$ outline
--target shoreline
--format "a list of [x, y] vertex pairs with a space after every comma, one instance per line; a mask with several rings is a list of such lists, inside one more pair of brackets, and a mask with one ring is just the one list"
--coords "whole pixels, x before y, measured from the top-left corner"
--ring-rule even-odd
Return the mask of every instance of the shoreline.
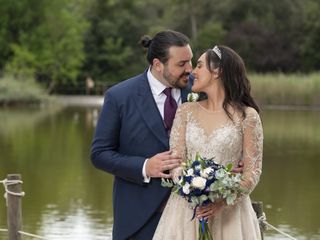
[[[53, 95], [54, 102], [56, 102], [66, 107], [102, 107], [104, 100], [104, 95]], [[320, 106], [318, 105], [266, 105], [260, 104], [262, 110], [276, 110], [291, 111], [289, 110], [295, 111], [293, 110], [300, 111], [320, 111]], [[1, 109], [1, 105], [0, 103], [0, 107]]]
[[312, 106], [300, 105], [302, 106], [296, 105], [263, 105], [262, 103], [261, 108], [263, 110], [282, 110], [284, 111], [289, 110], [306, 111], [320, 111], [320, 106]]
[[[70, 95], [56, 95], [55, 98], [61, 103], [66, 106], [96, 106], [101, 107], [103, 105], [104, 97], [103, 95]], [[300, 105], [302, 106], [296, 105], [263, 105], [262, 103], [261, 108], [263, 110], [298, 110], [305, 111], [309, 110], [320, 111], [320, 106], [314, 106]]]
[[53, 96], [55, 100], [64, 106], [70, 106], [97, 107], [102, 107], [104, 100], [104, 96], [102, 95], [55, 95]]

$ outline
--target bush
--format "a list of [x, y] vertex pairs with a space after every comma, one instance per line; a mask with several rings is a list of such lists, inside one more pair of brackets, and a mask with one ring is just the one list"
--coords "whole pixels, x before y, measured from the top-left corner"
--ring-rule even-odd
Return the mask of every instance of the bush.
[[33, 80], [27, 79], [22, 80], [18, 80], [10, 76], [5, 76], [0, 79], [0, 105], [5, 105], [28, 104], [38, 104], [46, 100], [48, 100], [48, 96], [42, 88]]

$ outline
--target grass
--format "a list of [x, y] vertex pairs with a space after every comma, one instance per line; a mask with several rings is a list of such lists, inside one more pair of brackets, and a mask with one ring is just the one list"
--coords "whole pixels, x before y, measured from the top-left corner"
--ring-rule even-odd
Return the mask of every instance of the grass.
[[305, 74], [249, 74], [249, 78], [251, 82], [253, 95], [260, 105], [279, 105], [302, 106], [320, 106], [320, 71], [319, 73]]
[[[279, 73], [275, 74], [270, 73], [268, 74], [263, 74], [249, 73], [249, 78], [251, 82], [253, 96], [261, 106], [275, 105], [298, 106], [311, 106], [320, 107], [320, 72], [308, 74], [283, 74]], [[22, 80], [17, 80], [10, 76], [5, 76], [0, 79], [0, 105], [32, 104], [37, 104], [45, 102], [50, 98], [43, 89], [33, 80], [26, 79]]]
[[0, 79], [0, 105], [9, 105], [32, 104], [39, 104], [44, 102], [48, 100], [49, 98], [45, 92], [35, 81], [30, 79], [18, 80], [10, 76], [5, 76]]

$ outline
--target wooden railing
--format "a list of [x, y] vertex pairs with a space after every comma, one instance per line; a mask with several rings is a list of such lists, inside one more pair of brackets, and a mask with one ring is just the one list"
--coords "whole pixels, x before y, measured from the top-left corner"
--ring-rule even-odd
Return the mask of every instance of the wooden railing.
[[[28, 233], [22, 231], [22, 218], [21, 199], [24, 194], [22, 191], [22, 182], [20, 174], [8, 174], [6, 180], [2, 181], [4, 184], [9, 183], [5, 187], [6, 191], [7, 211], [7, 219], [8, 229], [3, 229], [8, 232], [8, 240], [20, 240], [22, 235], [32, 236], [32, 237], [40, 239], [46, 239], [46, 238], [32, 234]], [[263, 202], [253, 202], [252, 205], [257, 215], [257, 219], [264, 215], [263, 210]], [[263, 240], [263, 232], [266, 230], [264, 225], [261, 221], [260, 224], [261, 236]]]

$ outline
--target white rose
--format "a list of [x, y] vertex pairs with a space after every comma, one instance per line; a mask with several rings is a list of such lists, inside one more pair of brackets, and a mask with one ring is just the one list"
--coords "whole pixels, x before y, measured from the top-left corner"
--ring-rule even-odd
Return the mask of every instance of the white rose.
[[194, 92], [190, 93], [189, 93], [187, 97], [188, 102], [196, 102], [199, 98], [199, 94], [197, 93], [192, 93]]
[[188, 169], [187, 171], [187, 175], [185, 176], [192, 176], [194, 174], [194, 170], [192, 169]]
[[205, 179], [201, 177], [196, 177], [192, 179], [192, 186], [197, 187], [195, 188], [201, 189], [201, 190], [205, 188], [206, 184], [206, 179]]
[[207, 179], [209, 176], [209, 175], [212, 171], [213, 170], [209, 167], [205, 169], [200, 172], [201, 177], [202, 177]]
[[185, 183], [185, 184], [182, 189], [182, 190], [185, 194], [189, 194], [190, 192], [190, 187], [189, 183]]

